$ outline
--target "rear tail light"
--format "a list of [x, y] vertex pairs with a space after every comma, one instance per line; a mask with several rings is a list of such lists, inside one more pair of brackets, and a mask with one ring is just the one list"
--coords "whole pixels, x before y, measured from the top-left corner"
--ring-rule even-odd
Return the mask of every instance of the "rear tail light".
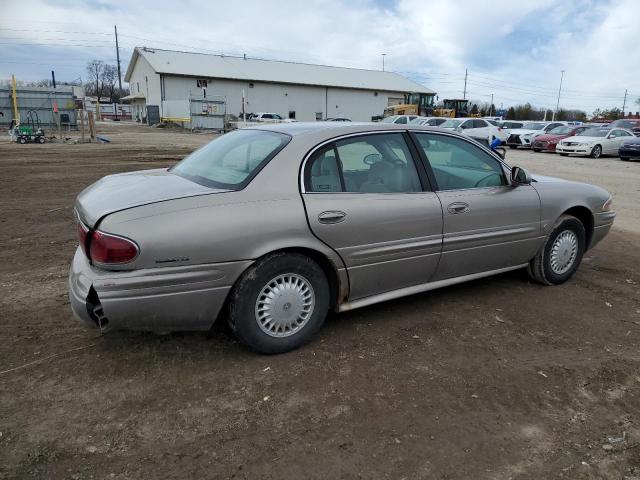
[[91, 231], [79, 220], [77, 224], [77, 229], [79, 244], [87, 258], [94, 263], [105, 265], [112, 265], [129, 263], [136, 258], [139, 252], [139, 248], [137, 244], [131, 240], [123, 237], [105, 233], [98, 230]]
[[130, 262], [137, 257], [139, 250], [136, 243], [126, 238], [102, 232], [97, 230], [92, 232], [89, 244], [89, 257], [92, 262], [100, 264], [121, 264]]
[[78, 236], [79, 244], [86, 256], [88, 256], [87, 249], [87, 245], [89, 230], [81, 221], [77, 221], [77, 232]]

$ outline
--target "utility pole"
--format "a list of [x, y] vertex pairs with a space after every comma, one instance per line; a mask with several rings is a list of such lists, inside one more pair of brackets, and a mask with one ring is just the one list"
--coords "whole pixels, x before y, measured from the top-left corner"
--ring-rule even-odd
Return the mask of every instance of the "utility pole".
[[51, 73], [52, 79], [52, 85], [55, 90], [56, 86], [55, 73], [52, 69]]
[[465, 77], [464, 84], [463, 99], [466, 99], [466, 95], [467, 83], [468, 70], [466, 68], [465, 71]]
[[385, 59], [386, 53], [385, 53], [380, 54], [382, 55], [382, 70], [384, 73], [385, 69]]
[[626, 102], [628, 91], [626, 88], [625, 92], [623, 104], [622, 111], [622, 117], [624, 118], [625, 116]]
[[563, 80], [564, 70], [562, 70], [561, 73], [561, 77], [558, 95], [556, 110], [554, 112], [552, 117], [552, 121], [554, 121], [559, 109], [559, 106], [561, 91]]
[[[118, 101], [121, 94], [122, 94], [121, 71], [119, 52], [119, 48], [117, 31], [117, 27], [118, 26], [114, 25], [115, 38], [116, 48], [117, 68], [118, 78], [118, 84], [119, 88], [118, 95]], [[118, 119], [117, 105], [114, 105], [115, 114], [115, 118]]]
[[493, 116], [493, 101], [494, 95], [492, 92], [491, 96], [490, 111], [489, 116]]

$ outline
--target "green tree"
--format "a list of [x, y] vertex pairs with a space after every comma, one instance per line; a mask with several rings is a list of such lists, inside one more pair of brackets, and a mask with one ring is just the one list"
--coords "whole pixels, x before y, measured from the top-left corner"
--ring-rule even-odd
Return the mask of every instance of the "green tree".
[[509, 107], [508, 111], [507, 109], [506, 118], [508, 120], [515, 120], [515, 111], [514, 107]]

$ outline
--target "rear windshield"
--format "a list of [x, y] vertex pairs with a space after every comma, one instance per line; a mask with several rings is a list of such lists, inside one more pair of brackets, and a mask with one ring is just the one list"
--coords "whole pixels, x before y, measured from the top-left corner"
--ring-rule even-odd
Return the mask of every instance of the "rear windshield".
[[259, 130], [241, 129], [221, 136], [206, 145], [185, 158], [173, 168], [172, 172], [195, 182], [209, 187], [236, 190], [244, 188], [260, 169], [283, 148], [287, 145], [291, 137], [282, 133]]
[[590, 128], [589, 128], [580, 133], [576, 134], [579, 136], [598, 137], [604, 137], [612, 130], [608, 129]]
[[392, 116], [388, 117], [386, 117], [380, 121], [382, 122], [380, 123], [394, 123], [398, 117], [396, 116]]
[[567, 126], [561, 126], [553, 129], [548, 133], [556, 135], [562, 135], [569, 134], [573, 131], [575, 127]]
[[619, 119], [615, 121], [610, 124], [611, 127], [626, 128], [632, 128], [636, 127], [636, 121]]
[[522, 128], [522, 125], [524, 124], [517, 122], [503, 122], [502, 124], [502, 128], [513, 129], [517, 129]]
[[522, 128], [524, 129], [535, 130], [542, 130], [545, 126], [545, 124], [536, 122], [528, 122], [524, 124]]

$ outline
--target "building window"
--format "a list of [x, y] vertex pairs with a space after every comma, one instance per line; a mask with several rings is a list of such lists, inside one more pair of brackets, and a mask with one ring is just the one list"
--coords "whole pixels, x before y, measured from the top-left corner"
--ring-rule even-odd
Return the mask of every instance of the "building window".
[[378, 92], [374, 92], [374, 96], [378, 96]]
[[316, 121], [321, 121], [323, 117], [323, 116], [322, 112], [316, 112], [315, 117], [316, 115]]
[[294, 111], [289, 111], [288, 114], [288, 118], [291, 119], [295, 119], [296, 117], [296, 112]]
[[197, 84], [197, 87], [200, 88], [207, 88], [207, 80], [205, 79], [198, 79], [196, 80]]
[[249, 88], [254, 88], [254, 83], [249, 83]]
[[139, 94], [140, 90], [140, 87], [139, 82], [136, 82], [137, 87], [137, 91]]

